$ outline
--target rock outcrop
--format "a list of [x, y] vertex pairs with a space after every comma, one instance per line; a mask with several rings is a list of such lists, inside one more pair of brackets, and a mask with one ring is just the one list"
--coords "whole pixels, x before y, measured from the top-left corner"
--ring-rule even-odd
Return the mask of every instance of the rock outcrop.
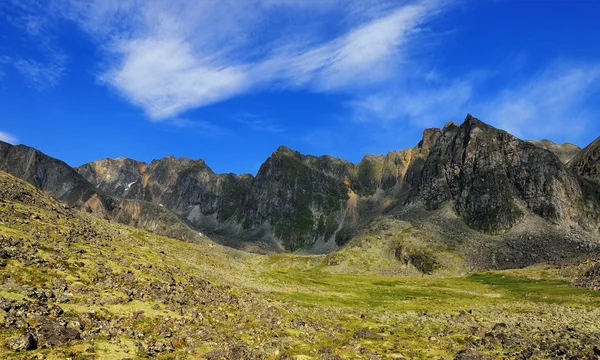
[[252, 242], [262, 243], [271, 250], [330, 252], [344, 244], [375, 217], [406, 206], [421, 205], [430, 210], [438, 209], [449, 203], [457, 215], [473, 228], [489, 234], [503, 234], [530, 216], [538, 216], [556, 225], [573, 226], [596, 231], [600, 206], [600, 138], [564, 165], [578, 148], [569, 144], [557, 145], [545, 140], [537, 142], [524, 141], [484, 123], [469, 115], [462, 124], [449, 123], [442, 129], [425, 129], [422, 140], [414, 147], [381, 155], [367, 155], [357, 164], [329, 156], [309, 156], [281, 146], [263, 163], [256, 175], [216, 174], [204, 161], [170, 156], [147, 163], [125, 158], [99, 160], [74, 169], [31, 148], [0, 143], [0, 168], [26, 180], [61, 200], [104, 217], [166, 235], [190, 241], [200, 232], [233, 245]]
[[[139, 227], [159, 234], [189, 241], [196, 241], [200, 235], [173, 211], [150, 202], [126, 200], [117, 195], [108, 194], [99, 186], [94, 186], [66, 163], [51, 157], [33, 148], [22, 145], [16, 146], [0, 141], [0, 170], [22, 179], [32, 184], [37, 188], [64, 202], [69, 205], [95, 214], [106, 219], [116, 220], [125, 224]], [[127, 172], [119, 172], [120, 177]]]
[[449, 201], [454, 202], [454, 209], [468, 224], [487, 233], [503, 233], [521, 221], [526, 216], [531, 213], [553, 222], [572, 223], [581, 219], [581, 210], [578, 205], [582, 202], [582, 192], [576, 176], [569, 171], [554, 153], [540, 148], [528, 142], [520, 140], [506, 132], [492, 127], [468, 115], [464, 123], [459, 126], [453, 123], [447, 124], [427, 159], [420, 174], [413, 187], [410, 202], [421, 202], [429, 209], [435, 209]]
[[582, 177], [595, 182], [600, 183], [600, 137], [599, 137], [586, 147], [569, 162], [568, 166], [573, 172]]

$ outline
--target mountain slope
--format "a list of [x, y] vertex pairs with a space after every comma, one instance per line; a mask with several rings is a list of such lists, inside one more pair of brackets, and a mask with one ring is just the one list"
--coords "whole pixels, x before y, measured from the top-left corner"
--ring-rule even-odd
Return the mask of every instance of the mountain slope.
[[568, 171], [556, 155], [549, 151], [541, 149], [529, 143], [518, 139], [504, 131], [496, 129], [468, 115], [464, 123], [459, 126], [453, 123], [446, 125], [439, 140], [433, 148], [414, 187], [410, 202], [422, 202], [428, 209], [436, 209], [449, 200], [454, 202], [454, 209], [468, 224], [482, 231], [499, 234], [506, 231], [522, 221], [526, 215], [532, 213], [552, 222], [566, 224], [577, 223], [583, 220], [581, 205], [583, 195], [576, 176]]
[[569, 162], [569, 168], [578, 175], [592, 181], [600, 183], [600, 137], [599, 137], [587, 146]]
[[490, 234], [504, 233], [530, 216], [538, 216], [554, 224], [582, 227], [589, 230], [598, 229], [598, 219], [592, 215], [600, 208], [597, 194], [600, 189], [592, 183], [585, 183], [562, 164], [566, 155], [571, 155], [575, 149], [568, 144], [558, 145], [545, 141], [527, 142], [492, 127], [468, 115], [461, 126], [451, 123], [443, 129], [426, 129], [418, 145], [413, 148], [391, 152], [385, 155], [367, 155], [357, 164], [328, 156], [303, 155], [282, 145], [264, 162], [255, 178], [250, 175], [216, 174], [201, 160], [167, 157], [147, 164], [128, 159], [106, 159], [81, 166], [77, 170], [94, 185], [114, 195], [161, 204], [186, 218], [203, 232], [241, 241], [259, 240], [288, 251], [329, 252], [336, 250], [363, 229], [372, 219], [408, 204], [421, 204], [431, 211], [450, 201], [456, 212], [469, 226]]
[[38, 150], [22, 145], [14, 146], [0, 141], [0, 170], [5, 171], [24, 180], [68, 205], [93, 213], [103, 218], [110, 219], [168, 236], [191, 241], [197, 241], [201, 236], [176, 214], [171, 211], [156, 204], [142, 201], [136, 202], [105, 194], [87, 181], [75, 170], [65, 163], [46, 155]]
[[54, 197], [71, 205], [79, 204], [83, 204], [93, 196], [96, 192], [92, 185], [86, 181], [73, 169], [65, 163], [59, 160], [49, 157], [37, 150], [23, 145], [14, 146], [4, 142], [0, 141], [0, 169], [27, 181], [42, 190], [50, 194]]
[[[503, 234], [533, 215], [558, 226], [583, 228], [593, 240], [598, 235], [600, 204], [600, 186], [588, 177], [572, 173], [576, 164], [566, 168], [555, 153], [485, 124], [469, 115], [461, 126], [450, 123], [443, 129], [426, 129], [421, 140], [414, 148], [391, 152], [385, 155], [367, 155], [357, 164], [333, 157], [304, 155], [283, 146], [279, 147], [260, 168], [256, 176], [214, 173], [204, 161], [170, 156], [147, 163], [122, 158], [101, 160], [78, 167], [76, 173], [64, 163], [48, 157], [33, 149], [2, 144], [0, 148], [0, 166], [69, 203], [101, 216], [177, 238], [195, 241], [200, 232], [230, 246], [262, 252], [295, 251], [314, 253], [328, 253], [336, 250], [362, 231], [372, 219], [415, 204], [435, 211], [449, 202], [458, 216], [474, 229], [490, 234]], [[585, 150], [571, 162], [580, 165]]]
[[582, 149], [578, 146], [570, 143], [557, 144], [547, 139], [541, 140], [529, 140], [529, 142], [541, 148], [551, 151], [558, 156], [561, 161], [566, 164], [579, 153]]
[[324, 252], [336, 249], [372, 218], [381, 213], [401, 188], [405, 178], [416, 176], [430, 148], [441, 132], [438, 128], [424, 131], [424, 138], [416, 147], [379, 156], [368, 155], [358, 164], [327, 156], [316, 157], [302, 154], [281, 145], [262, 165], [256, 175], [215, 174], [202, 160], [168, 157], [153, 161], [148, 164], [129, 159], [105, 159], [80, 166], [76, 170], [95, 186], [112, 195], [153, 202], [164, 206], [182, 215], [207, 234], [238, 239], [244, 241], [261, 240], [290, 251], [302, 249], [311, 251]]
[[[435, 277], [419, 273], [418, 278], [349, 275], [333, 263], [333, 256], [302, 256], [287, 254], [260, 256], [233, 250], [209, 243], [192, 244], [174, 240], [106, 221], [63, 205], [27, 183], [0, 171], [0, 359], [131, 358], [184, 359], [247, 359], [476, 358], [505, 358], [528, 353], [538, 358], [582, 358], [597, 351], [599, 339], [596, 323], [600, 314], [598, 292], [570, 287], [555, 269], [547, 266], [520, 271], [475, 273], [465, 277]], [[406, 244], [406, 253], [398, 252], [397, 270], [412, 270], [428, 263], [415, 244]], [[426, 241], [428, 234], [411, 234], [401, 231], [400, 237], [417, 236]], [[585, 277], [595, 271], [585, 268]]]

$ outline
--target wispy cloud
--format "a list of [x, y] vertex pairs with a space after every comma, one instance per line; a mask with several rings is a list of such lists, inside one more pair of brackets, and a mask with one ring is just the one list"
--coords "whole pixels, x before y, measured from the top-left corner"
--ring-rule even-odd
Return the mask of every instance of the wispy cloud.
[[[440, 10], [437, 1], [424, 1], [402, 6], [383, 0], [372, 0], [362, 6], [363, 12], [357, 11], [358, 5], [345, 5], [339, 1], [277, 1], [273, 0], [177, 2], [173, 4], [160, 1], [107, 1], [103, 0], [81, 3], [62, 2], [62, 8], [67, 4], [65, 13], [91, 35], [106, 50], [106, 69], [99, 75], [102, 82], [114, 88], [126, 99], [144, 109], [151, 119], [162, 120], [177, 116], [189, 110], [227, 99], [245, 92], [268, 86], [302, 88], [318, 91], [349, 91], [385, 81], [396, 76], [405, 54], [408, 43], [418, 35], [423, 25]], [[343, 19], [332, 26], [334, 37], [324, 37], [322, 32], [311, 30], [323, 25], [324, 13], [328, 19], [336, 17]], [[294, 13], [299, 15], [296, 20], [280, 25], [275, 19]]]
[[0, 20], [20, 30], [18, 32], [20, 47], [7, 50], [0, 45], [1, 63], [5, 64], [5, 70], [11, 67], [24, 77], [27, 85], [38, 90], [44, 90], [55, 86], [66, 71], [67, 57], [56, 43], [55, 33], [58, 22], [54, 12], [46, 1], [33, 0], [25, 2], [16, 1], [0, 3]]
[[353, 101], [349, 104], [355, 121], [375, 123], [381, 126], [404, 125], [411, 124], [420, 128], [438, 125], [442, 121], [447, 121], [452, 119], [466, 111], [466, 104], [471, 100], [474, 86], [473, 79], [466, 79], [444, 84], [439, 84], [413, 87], [409, 86], [378, 92]]
[[244, 112], [231, 118], [235, 121], [254, 131], [270, 133], [279, 133], [284, 131], [284, 128], [275, 122], [271, 121], [262, 114], [258, 114], [254, 113]]
[[0, 131], [0, 141], [1, 141], [12, 144], [17, 144], [19, 141], [15, 136], [7, 132], [4, 132]]
[[[376, 126], [396, 130], [410, 126], [421, 128], [431, 126], [440, 126], [448, 120], [461, 121], [466, 113], [472, 113], [480, 119], [523, 138], [548, 138], [560, 141], [574, 141], [582, 137], [585, 131], [597, 118], [597, 114], [591, 114], [588, 105], [592, 97], [600, 95], [600, 63], [579, 63], [562, 59], [554, 61], [542, 68], [539, 72], [525, 75], [519, 74], [512, 77], [499, 77], [497, 73], [480, 70], [461, 77], [447, 78], [434, 71], [431, 76], [421, 72], [421, 80], [415, 84], [411, 82], [402, 83], [395, 87], [358, 97], [349, 103], [351, 118], [360, 123], [370, 123]], [[494, 93], [486, 91], [489, 79], [494, 79], [499, 91]]]
[[43, 90], [55, 86], [63, 75], [66, 69], [65, 66], [65, 57], [55, 53], [52, 57], [53, 59], [45, 63], [33, 59], [19, 58], [12, 61], [12, 64], [19, 73], [23, 75], [28, 85], [38, 90]]
[[554, 138], [575, 137], [581, 134], [591, 121], [597, 121], [597, 114], [593, 115], [589, 113], [585, 105], [591, 96], [597, 95], [600, 88], [600, 64], [588, 64], [576, 63], [562, 60], [554, 63], [546, 69], [535, 75], [507, 88], [496, 96], [481, 103], [476, 110], [481, 118], [518, 136], [529, 138], [539, 138], [543, 137]]

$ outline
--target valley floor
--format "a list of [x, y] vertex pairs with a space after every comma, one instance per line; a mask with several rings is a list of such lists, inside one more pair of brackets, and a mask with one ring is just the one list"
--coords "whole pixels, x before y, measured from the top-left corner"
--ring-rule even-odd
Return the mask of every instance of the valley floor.
[[277, 255], [263, 256], [241, 252], [209, 243], [189, 244], [104, 221], [63, 206], [30, 186], [7, 175], [0, 174], [0, 359], [125, 359], [148, 358], [171, 359], [455, 359], [600, 359], [600, 292], [572, 287], [572, 279], [578, 275], [579, 268], [558, 269], [543, 265], [521, 270], [470, 273], [463, 276], [439, 276], [423, 275], [408, 277], [343, 274], [332, 271], [325, 256]]

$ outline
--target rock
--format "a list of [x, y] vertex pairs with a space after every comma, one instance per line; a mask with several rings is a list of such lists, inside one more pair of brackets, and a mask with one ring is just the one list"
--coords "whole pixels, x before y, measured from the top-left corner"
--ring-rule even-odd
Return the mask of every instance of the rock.
[[332, 354], [321, 354], [318, 359], [321, 360], [344, 360], [340, 356]]
[[553, 153], [521, 140], [505, 132], [492, 127], [469, 115], [461, 126], [454, 125], [445, 127], [439, 139], [434, 145], [419, 177], [412, 184], [413, 191], [409, 202], [417, 203], [421, 202], [429, 209], [437, 209], [445, 203], [451, 201], [456, 211], [470, 226], [487, 233], [496, 234], [504, 233], [522, 220], [527, 214], [524, 207], [530, 212], [554, 222], [576, 222], [583, 217], [578, 204], [583, 201], [582, 192], [578, 180]]
[[55, 290], [61, 291], [63, 292], [67, 290], [68, 286], [68, 284], [66, 280], [60, 278], [56, 278], [52, 280], [52, 285]]
[[280, 356], [277, 360], [295, 360], [295, 358], [288, 354], [284, 354]]
[[21, 337], [16, 337], [7, 339], [6, 342], [7, 346], [14, 351], [23, 351], [32, 350], [37, 348], [37, 343], [35, 339], [30, 333], [26, 335]]
[[60, 325], [58, 322], [47, 320], [37, 327], [36, 328], [37, 336], [40, 347], [52, 347], [65, 345], [72, 341], [81, 339], [81, 335], [78, 330]]
[[487, 355], [478, 351], [473, 350], [469, 350], [465, 349], [467, 350], [462, 350], [455, 356], [454, 360], [493, 360], [493, 357]]
[[168, 327], [162, 326], [157, 330], [156, 335], [160, 337], [169, 338], [172, 336], [172, 331]]
[[380, 335], [375, 333], [367, 328], [363, 328], [356, 331], [353, 335], [354, 338], [359, 339], [368, 339], [379, 340], [384, 339], [384, 337]]
[[78, 320], [72, 320], [67, 323], [67, 328], [79, 331], [83, 330], [83, 324]]
[[595, 182], [600, 182], [600, 137], [599, 137], [587, 146], [580, 152], [568, 163], [568, 167], [577, 174], [585, 178]]
[[216, 350], [211, 351], [202, 355], [202, 357], [208, 360], [218, 360], [227, 359], [227, 352], [224, 350], [220, 349], [216, 349]]
[[509, 327], [504, 323], [496, 323], [492, 329], [492, 331], [496, 332], [499, 331], [505, 330]]

